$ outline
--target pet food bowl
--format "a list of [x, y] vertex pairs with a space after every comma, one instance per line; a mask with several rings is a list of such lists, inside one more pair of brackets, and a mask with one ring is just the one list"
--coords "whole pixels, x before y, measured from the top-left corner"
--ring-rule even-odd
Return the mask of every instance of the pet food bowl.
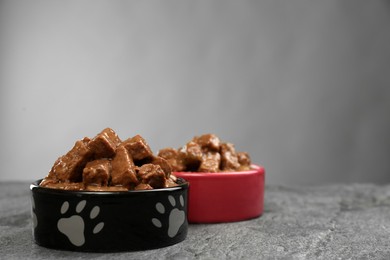
[[188, 221], [191, 223], [210, 223], [233, 222], [254, 218], [259, 216], [263, 213], [264, 195], [265, 169], [261, 166], [251, 165], [251, 170], [245, 171], [208, 173], [192, 172], [173, 172], [175, 176], [185, 179], [190, 183], [188, 199]]
[[107, 252], [144, 250], [164, 247], [181, 242], [186, 238], [188, 225], [187, 216], [187, 204], [188, 182], [178, 178], [179, 185], [175, 187], [149, 190], [125, 191], [117, 191], [113, 192], [103, 191], [94, 192], [90, 191], [74, 191], [45, 188], [39, 186], [41, 179], [30, 185], [32, 202], [33, 236], [36, 243], [44, 247], [74, 251]]

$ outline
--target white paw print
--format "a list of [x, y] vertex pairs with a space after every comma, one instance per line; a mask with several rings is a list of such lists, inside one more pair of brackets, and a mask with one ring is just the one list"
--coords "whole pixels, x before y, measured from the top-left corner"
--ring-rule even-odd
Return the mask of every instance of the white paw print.
[[[68, 218], [62, 218], [58, 220], [57, 226], [59, 231], [68, 237], [69, 241], [76, 246], [82, 246], [85, 242], [84, 230], [85, 224], [84, 219], [78, 215], [74, 215]], [[94, 219], [98, 216], [100, 212], [100, 208], [96, 205], [91, 211], [89, 215], [90, 219]], [[86, 204], [86, 200], [82, 200], [77, 204], [76, 209], [76, 213], [81, 213], [84, 208]], [[102, 229], [105, 223], [101, 222], [94, 227], [92, 232], [95, 234], [99, 233]], [[61, 214], [65, 214], [69, 208], [69, 202], [65, 201], [62, 205], [61, 210]]]
[[[177, 209], [179, 208], [174, 208], [170, 211], [169, 215], [168, 232], [168, 236], [172, 238], [176, 236], [181, 226], [184, 224], [185, 220], [185, 212], [182, 210]], [[165, 207], [161, 202], [157, 202], [155, 206], [157, 211], [161, 214], [165, 214], [166, 212]], [[161, 229], [162, 225], [161, 221], [157, 218], [152, 218], [152, 222], [154, 226], [155, 226]], [[169, 194], [168, 199], [172, 207], [176, 207], [176, 201], [174, 197], [170, 195]], [[179, 202], [182, 207], [184, 207], [184, 199], [182, 195], [179, 198]]]

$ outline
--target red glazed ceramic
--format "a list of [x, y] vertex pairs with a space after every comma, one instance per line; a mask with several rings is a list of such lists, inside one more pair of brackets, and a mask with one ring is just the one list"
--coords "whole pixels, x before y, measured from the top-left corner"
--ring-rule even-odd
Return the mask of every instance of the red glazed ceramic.
[[189, 183], [188, 212], [188, 221], [192, 223], [209, 223], [232, 222], [244, 220], [258, 217], [263, 213], [264, 195], [265, 169], [262, 166], [252, 165], [249, 171], [231, 172], [205, 173], [195, 172], [174, 172], [173, 174], [188, 181]]

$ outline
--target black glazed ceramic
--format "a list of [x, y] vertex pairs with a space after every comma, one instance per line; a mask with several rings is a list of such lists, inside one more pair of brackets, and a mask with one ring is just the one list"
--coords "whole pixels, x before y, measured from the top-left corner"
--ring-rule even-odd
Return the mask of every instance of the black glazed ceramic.
[[178, 243], [186, 239], [188, 226], [187, 215], [187, 201], [188, 183], [180, 178], [180, 185], [176, 187], [150, 190], [111, 192], [69, 191], [39, 187], [40, 179], [30, 185], [32, 203], [33, 235], [35, 242], [39, 245], [50, 248], [75, 251], [106, 252], [142, 250], [164, 247]]

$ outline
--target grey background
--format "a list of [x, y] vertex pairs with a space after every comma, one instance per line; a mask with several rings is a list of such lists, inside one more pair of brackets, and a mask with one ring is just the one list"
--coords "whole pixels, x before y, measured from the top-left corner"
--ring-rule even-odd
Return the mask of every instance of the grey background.
[[0, 139], [0, 180], [32, 180], [45, 176], [56, 159], [70, 149], [75, 141], [85, 136], [93, 136], [107, 126], [113, 128], [122, 139], [140, 134], [148, 141], [154, 151], [167, 146], [179, 147], [195, 135], [212, 132], [222, 139], [234, 143], [237, 150], [249, 152], [254, 162], [265, 166], [267, 184], [312, 184], [342, 182], [368, 182], [385, 183], [390, 181], [390, 1], [311, 1], [307, 0], [271, 1], [4, 1], [0, 3], [0, 114], [1, 118]]

